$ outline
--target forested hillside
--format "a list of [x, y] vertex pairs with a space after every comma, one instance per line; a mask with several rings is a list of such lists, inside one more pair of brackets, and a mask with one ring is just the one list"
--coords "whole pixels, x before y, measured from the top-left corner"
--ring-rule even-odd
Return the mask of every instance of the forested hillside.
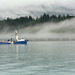
[[61, 21], [65, 21], [63, 20], [74, 18], [75, 16], [72, 16], [68, 14], [66, 15], [50, 15], [45, 13], [39, 17], [35, 18], [35, 20], [32, 16], [26, 17], [28, 16], [23, 17], [15, 18], [17, 19], [8, 18], [4, 20], [0, 21], [0, 29], [3, 29], [5, 27], [9, 27], [11, 31], [12, 30], [17, 29], [24, 27], [33, 26], [37, 24], [44, 23], [48, 22], [57, 23]]

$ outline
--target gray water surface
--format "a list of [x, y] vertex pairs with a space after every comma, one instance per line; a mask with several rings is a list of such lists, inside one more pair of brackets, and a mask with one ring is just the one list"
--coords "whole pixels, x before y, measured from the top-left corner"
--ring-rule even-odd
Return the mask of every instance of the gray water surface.
[[28, 45], [0, 45], [0, 75], [75, 75], [75, 42], [73, 41], [52, 41], [48, 42], [28, 42]]

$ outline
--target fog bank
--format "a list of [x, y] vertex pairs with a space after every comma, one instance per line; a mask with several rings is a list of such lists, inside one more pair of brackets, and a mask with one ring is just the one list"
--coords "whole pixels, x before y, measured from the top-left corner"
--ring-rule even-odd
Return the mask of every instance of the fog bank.
[[[50, 23], [38, 24], [34, 26], [25, 27], [21, 29], [18, 29], [18, 32], [19, 38], [33, 39], [40, 39], [53, 38], [72, 38], [70, 39], [75, 38], [75, 18], [73, 19], [67, 20], [57, 23]], [[0, 32], [0, 39], [6, 39], [11, 38], [15, 38], [15, 30], [11, 31], [7, 31], [9, 30], [9, 27], [5, 28]]]

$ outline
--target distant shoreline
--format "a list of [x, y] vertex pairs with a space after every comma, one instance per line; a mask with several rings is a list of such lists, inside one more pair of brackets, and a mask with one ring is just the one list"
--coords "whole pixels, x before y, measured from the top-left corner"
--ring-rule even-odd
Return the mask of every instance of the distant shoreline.
[[47, 39], [29, 39], [29, 41], [75, 41], [75, 37], [74, 39], [62, 38], [49, 38]]
[[[68, 38], [26, 38], [26, 40], [31, 41], [36, 41], [34, 42], [39, 41], [75, 41], [75, 38], [70, 38], [72, 39]], [[0, 41], [7, 41], [9, 39], [0, 39]], [[14, 40], [14, 39], [13, 38], [13, 40]]]

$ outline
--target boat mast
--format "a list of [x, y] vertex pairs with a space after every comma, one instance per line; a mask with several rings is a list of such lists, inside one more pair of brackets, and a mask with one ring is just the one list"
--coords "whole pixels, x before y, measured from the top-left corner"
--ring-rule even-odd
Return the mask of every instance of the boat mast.
[[15, 36], [16, 41], [18, 41], [18, 34], [16, 29], [15, 33], [16, 31]]

